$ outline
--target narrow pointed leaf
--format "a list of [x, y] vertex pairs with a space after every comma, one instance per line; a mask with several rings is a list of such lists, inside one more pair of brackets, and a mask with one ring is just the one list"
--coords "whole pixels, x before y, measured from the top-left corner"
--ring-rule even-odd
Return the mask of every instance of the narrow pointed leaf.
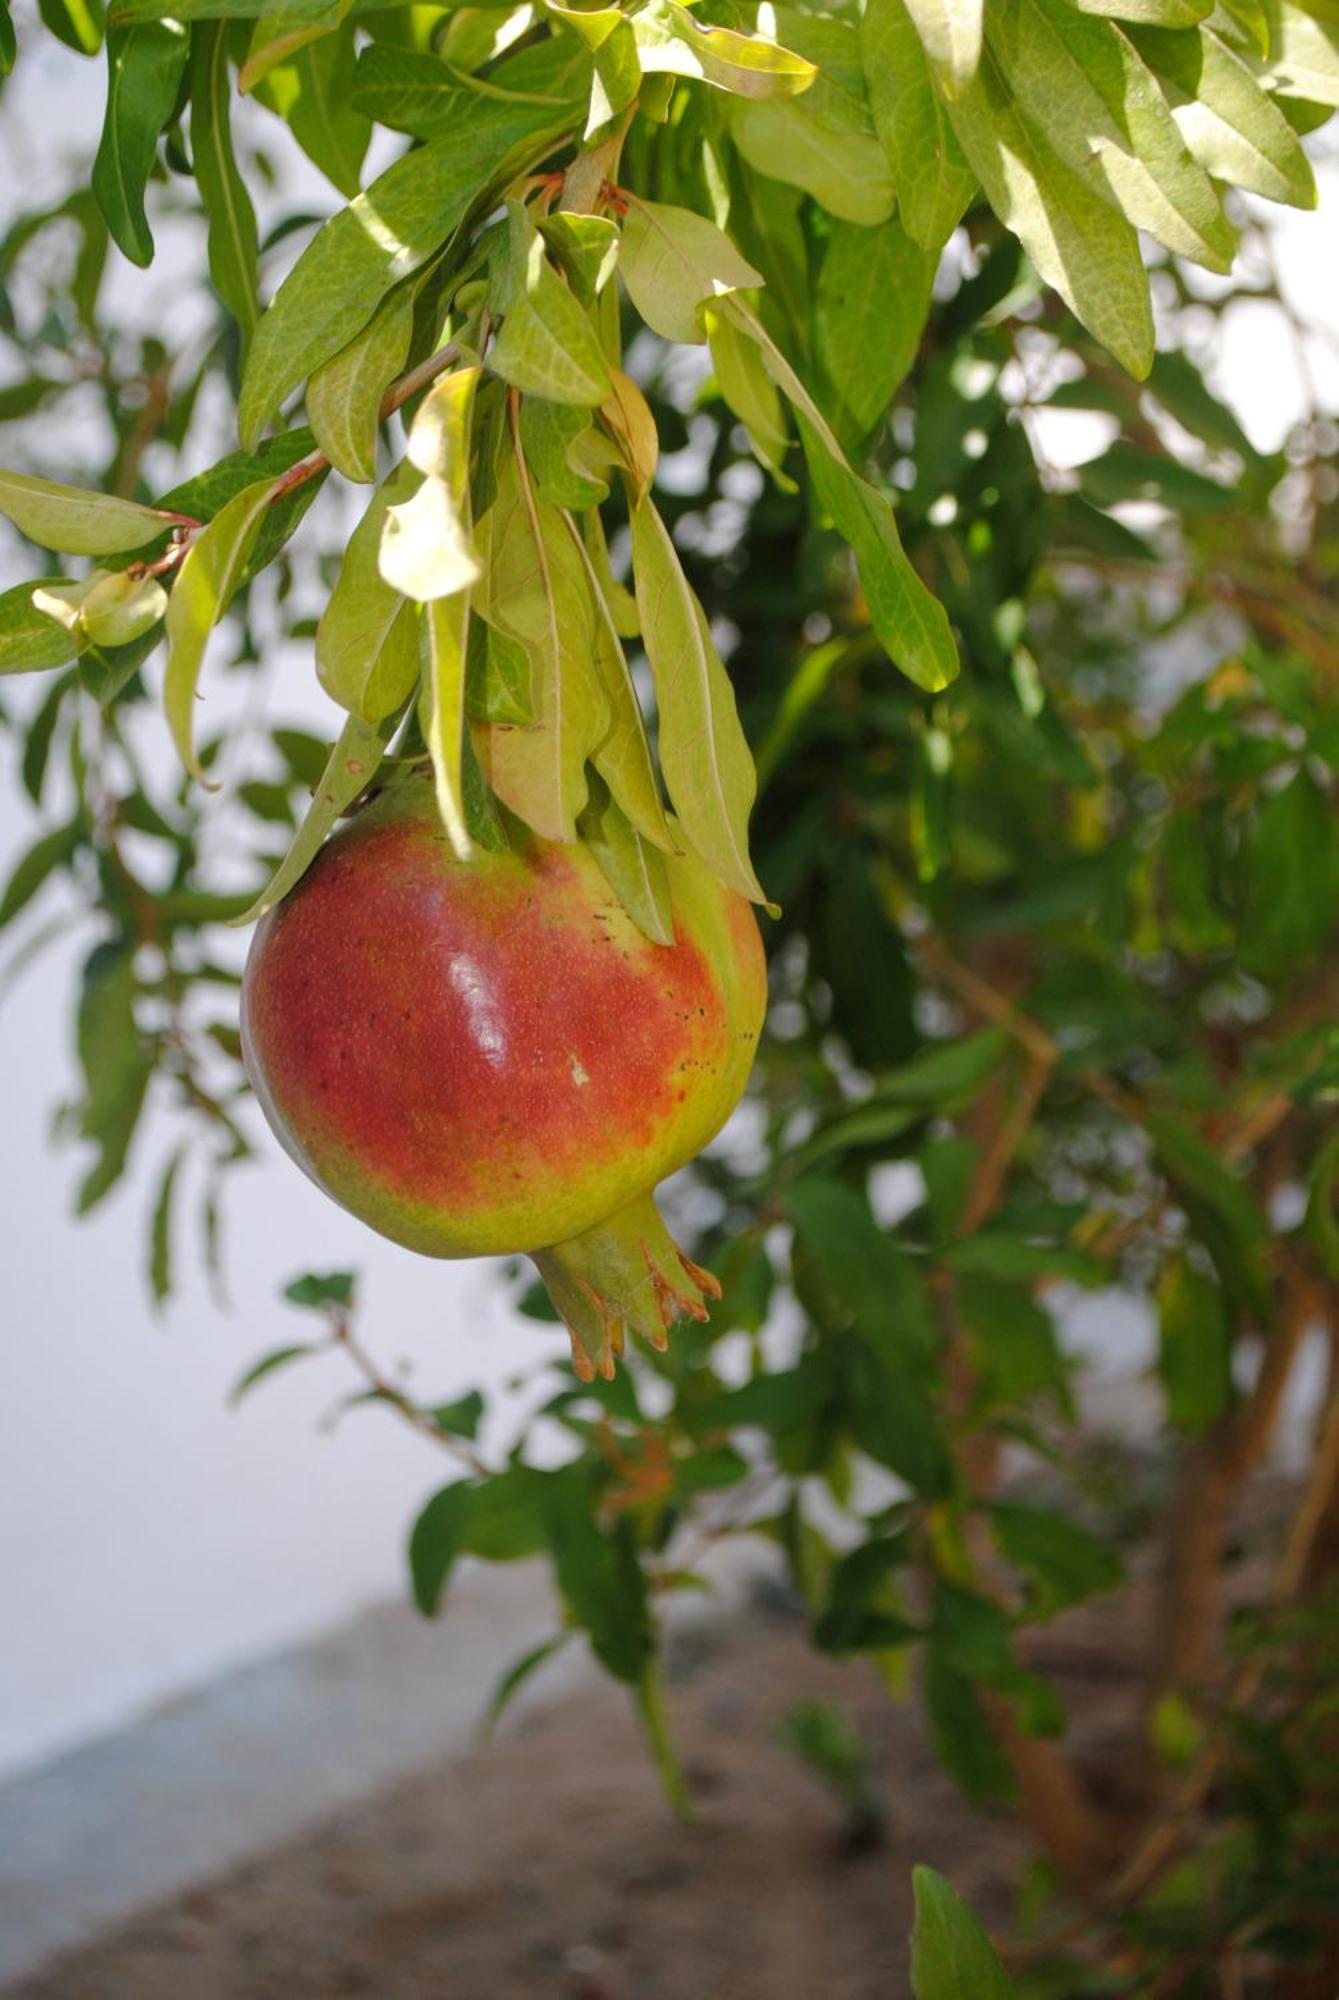
[[736, 299], [728, 306], [737, 325], [757, 343], [779, 388], [793, 404], [817, 499], [854, 552], [873, 628], [896, 666], [917, 685], [933, 693], [949, 685], [959, 672], [957, 652], [945, 609], [923, 583], [904, 552], [890, 503], [852, 470], [834, 433], [790, 366], [750, 310]]
[[1270, 199], [1307, 209], [1316, 205], [1314, 172], [1295, 132], [1255, 79], [1246, 63], [1215, 33], [1208, 29], [1173, 30], [1132, 28], [1131, 37], [1147, 64], [1180, 96], [1172, 111], [1189, 151], [1210, 174]]
[[230, 128], [231, 90], [227, 54], [227, 25], [210, 22], [196, 28], [193, 37], [191, 103], [191, 149], [195, 176], [208, 219], [207, 253], [211, 279], [218, 294], [248, 338], [258, 321], [257, 272], [258, 240], [254, 210], [236, 163]]
[[387, 389], [404, 365], [412, 335], [415, 287], [408, 283], [391, 292], [359, 335], [311, 376], [306, 393], [307, 417], [318, 443], [336, 469], [353, 482], [370, 483], [375, 479], [379, 412]]
[[373, 133], [370, 119], [351, 102], [356, 53], [351, 33], [309, 35], [282, 60], [270, 66], [255, 90], [256, 97], [284, 121], [305, 154], [344, 196], [353, 198], [359, 190], [361, 167]]
[[208, 635], [223, 616], [242, 577], [274, 488], [268, 479], [246, 488], [225, 506], [199, 534], [181, 565], [166, 613], [166, 629], [169, 651], [164, 680], [164, 706], [173, 740], [184, 765], [198, 779], [204, 779], [194, 752], [194, 703]]
[[152, 261], [154, 246], [144, 207], [145, 188], [155, 160], [158, 138], [173, 112], [189, 51], [189, 31], [176, 20], [112, 29], [107, 37], [108, 89], [103, 129], [92, 172], [92, 188], [114, 240], [132, 262], [145, 267]]
[[318, 678], [332, 700], [370, 724], [398, 710], [412, 690], [418, 671], [418, 640], [414, 607], [383, 579], [379, 566], [381, 539], [389, 507], [414, 493], [422, 477], [406, 460], [396, 468], [373, 497], [349, 540], [333, 591], [318, 624], [315, 651]]
[[596, 784], [578, 825], [582, 841], [589, 848], [623, 909], [642, 932], [655, 943], [669, 945], [676, 940], [668, 873], [663, 853], [640, 835], [603, 784]]
[[1073, 172], [1012, 102], [988, 52], [977, 75], [950, 106], [956, 134], [997, 215], [1019, 237], [1041, 276], [1059, 292], [1084, 324], [1134, 376], [1144, 377], [1153, 357], [1153, 327], [1146, 274], [1135, 229]]
[[1208, 176], [1191, 155], [1156, 82], [1127, 37], [1112, 24], [1076, 14], [1067, 0], [1020, 0], [1017, 6], [991, 19], [991, 46], [1023, 117], [1031, 121], [1065, 162], [1099, 195], [1118, 206], [1132, 223], [1168, 246], [1220, 273], [1230, 269], [1236, 238]]
[[524, 647], [530, 661], [533, 722], [525, 726], [483, 725], [474, 734], [475, 747], [486, 778], [502, 801], [534, 830], [549, 839], [572, 840], [587, 796], [586, 760], [609, 731], [609, 706], [594, 667], [594, 603], [585, 571], [565, 520], [538, 496], [524, 466], [510, 453], [499, 475], [497, 498], [476, 530], [484, 571], [479, 606], [491, 624]]
[[463, 750], [465, 727], [466, 658], [470, 616], [469, 593], [465, 590], [453, 596], [439, 598], [427, 604], [422, 615], [425, 662], [422, 711], [423, 727], [432, 762], [438, 806], [452, 849], [462, 861], [470, 860], [474, 850], [466, 822], [463, 776]]
[[868, 0], [861, 21], [861, 46], [873, 123], [889, 163], [896, 188], [899, 217], [908, 234], [926, 249], [938, 252], [961, 217], [975, 189], [976, 179], [967, 163], [933, 81], [929, 61], [903, 0]]
[[251, 924], [281, 900], [304, 875], [336, 821], [367, 786], [384, 757], [388, 724], [377, 727], [351, 715], [332, 749], [307, 813], [286, 856], [258, 899], [243, 915], [233, 920], [237, 928]]
[[633, 561], [642, 634], [655, 681], [659, 718], [660, 762], [670, 797], [685, 837], [720, 880], [751, 900], [765, 902], [748, 853], [748, 820], [756, 790], [756, 774], [739, 719], [732, 688], [701, 607], [685, 576], [669, 532], [648, 496], [632, 510]]
[[616, 627], [593, 562], [574, 522], [567, 522], [580, 560], [585, 568], [594, 605], [593, 659], [609, 705], [609, 731], [592, 752], [592, 762], [636, 832], [669, 853], [677, 850], [666, 819], [640, 705]]

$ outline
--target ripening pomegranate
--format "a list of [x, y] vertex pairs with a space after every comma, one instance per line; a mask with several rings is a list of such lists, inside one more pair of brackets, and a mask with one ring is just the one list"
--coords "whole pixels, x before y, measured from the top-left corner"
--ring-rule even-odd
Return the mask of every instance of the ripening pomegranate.
[[571, 1335], [578, 1372], [610, 1374], [628, 1328], [660, 1344], [676, 1316], [706, 1317], [703, 1294], [720, 1295], [716, 1281], [677, 1250], [651, 1198], [657, 1182], [690, 1160], [722, 1126], [741, 1095], [753, 1060], [766, 995], [763, 951], [752, 909], [689, 853], [668, 859], [676, 937], [672, 946], [650, 942], [623, 912], [589, 851], [517, 832], [512, 848], [461, 864], [446, 841], [430, 781], [402, 775], [333, 835], [300, 883], [256, 928], [241, 996], [245, 1066], [268, 1120], [289, 1153], [320, 1187], [377, 1231], [419, 1252], [445, 1257], [524, 1251], [534, 1257]]

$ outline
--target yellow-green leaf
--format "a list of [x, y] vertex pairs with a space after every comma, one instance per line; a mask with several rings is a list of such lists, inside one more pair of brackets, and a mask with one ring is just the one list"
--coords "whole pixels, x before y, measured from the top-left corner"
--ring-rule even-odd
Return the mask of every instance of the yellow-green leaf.
[[310, 807], [283, 861], [256, 902], [233, 923], [240, 927], [256, 921], [287, 894], [305, 873], [337, 819], [367, 786], [382, 759], [387, 744], [384, 731], [351, 714], [333, 747]]
[[193, 776], [204, 779], [194, 752], [194, 703], [208, 635], [227, 610], [258, 536], [276, 482], [264, 479], [243, 489], [199, 533], [181, 565], [166, 612], [166, 631], [169, 648], [164, 680], [164, 707], [173, 739], [183, 763]]
[[647, 325], [667, 340], [697, 345], [706, 338], [702, 312], [708, 304], [735, 290], [759, 287], [765, 281], [713, 221], [685, 208], [630, 197], [620, 245], [619, 268], [634, 306]]
[[133, 550], [153, 541], [174, 523], [172, 515], [114, 496], [70, 487], [27, 475], [0, 469], [0, 514], [6, 515], [23, 534], [42, 547], [70, 554], [98, 556]]
[[306, 415], [317, 442], [336, 469], [353, 482], [371, 483], [376, 477], [376, 452], [381, 403], [391, 382], [404, 365], [412, 335], [415, 287], [412, 281], [393, 290], [359, 334], [311, 376], [306, 391]]
[[754, 874], [748, 851], [748, 819], [756, 791], [756, 773], [737, 713], [734, 693], [700, 605], [685, 576], [669, 532], [648, 496], [632, 509], [633, 562], [642, 632], [656, 687], [661, 769], [685, 837], [720, 880], [754, 902], [767, 900]]
[[907, 0], [907, 7], [930, 64], [946, 97], [955, 97], [974, 75], [979, 64], [983, 35], [984, 0]]
[[317, 674], [325, 691], [341, 706], [372, 724], [401, 707], [411, 691], [418, 673], [417, 621], [414, 607], [382, 578], [378, 563], [383, 528], [390, 507], [415, 492], [423, 476], [405, 460], [394, 470], [374, 496], [348, 542], [336, 583], [318, 624], [315, 651]]
[[812, 63], [764, 37], [748, 36], [723, 27], [703, 26], [677, 0], [651, 0], [631, 17], [639, 48], [641, 68], [647, 74], [665, 72], [694, 78], [741, 97], [758, 99], [794, 95], [810, 87], [817, 73]]
[[425, 664], [420, 714], [433, 768], [438, 806], [452, 849], [461, 860], [470, 860], [474, 850], [466, 822], [462, 764], [465, 724], [466, 659], [470, 614], [468, 590], [433, 600], [424, 607], [422, 627]]

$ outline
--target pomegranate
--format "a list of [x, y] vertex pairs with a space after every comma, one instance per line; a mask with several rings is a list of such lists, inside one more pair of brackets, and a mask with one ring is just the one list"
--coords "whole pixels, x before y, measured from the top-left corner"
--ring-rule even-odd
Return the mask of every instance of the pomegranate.
[[533, 1257], [569, 1330], [579, 1374], [610, 1373], [629, 1329], [660, 1345], [676, 1316], [703, 1318], [717, 1282], [675, 1247], [652, 1199], [656, 1183], [691, 1159], [721, 1127], [741, 1095], [753, 1060], [766, 995], [763, 951], [751, 907], [688, 852], [667, 858], [676, 938], [671, 946], [650, 942], [625, 914], [586, 847], [551, 843], [516, 828], [510, 848], [459, 862], [440, 824], [431, 783], [415, 772], [400, 775], [331, 837], [301, 882], [256, 928], [241, 995], [244, 1061], [258, 1098], [281, 1143], [316, 1184], [377, 1231], [421, 1253], [448, 1258], [525, 1250]]

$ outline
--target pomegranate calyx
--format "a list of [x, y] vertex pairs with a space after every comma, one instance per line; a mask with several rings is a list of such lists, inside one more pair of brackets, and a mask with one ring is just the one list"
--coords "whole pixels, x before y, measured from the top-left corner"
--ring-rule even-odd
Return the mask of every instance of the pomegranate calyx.
[[669, 1327], [678, 1319], [708, 1320], [707, 1299], [720, 1297], [719, 1281], [678, 1249], [648, 1192], [579, 1236], [531, 1254], [570, 1336], [574, 1371], [582, 1381], [613, 1378], [616, 1358], [624, 1352], [627, 1335], [632, 1332], [660, 1350], [666, 1347]]

